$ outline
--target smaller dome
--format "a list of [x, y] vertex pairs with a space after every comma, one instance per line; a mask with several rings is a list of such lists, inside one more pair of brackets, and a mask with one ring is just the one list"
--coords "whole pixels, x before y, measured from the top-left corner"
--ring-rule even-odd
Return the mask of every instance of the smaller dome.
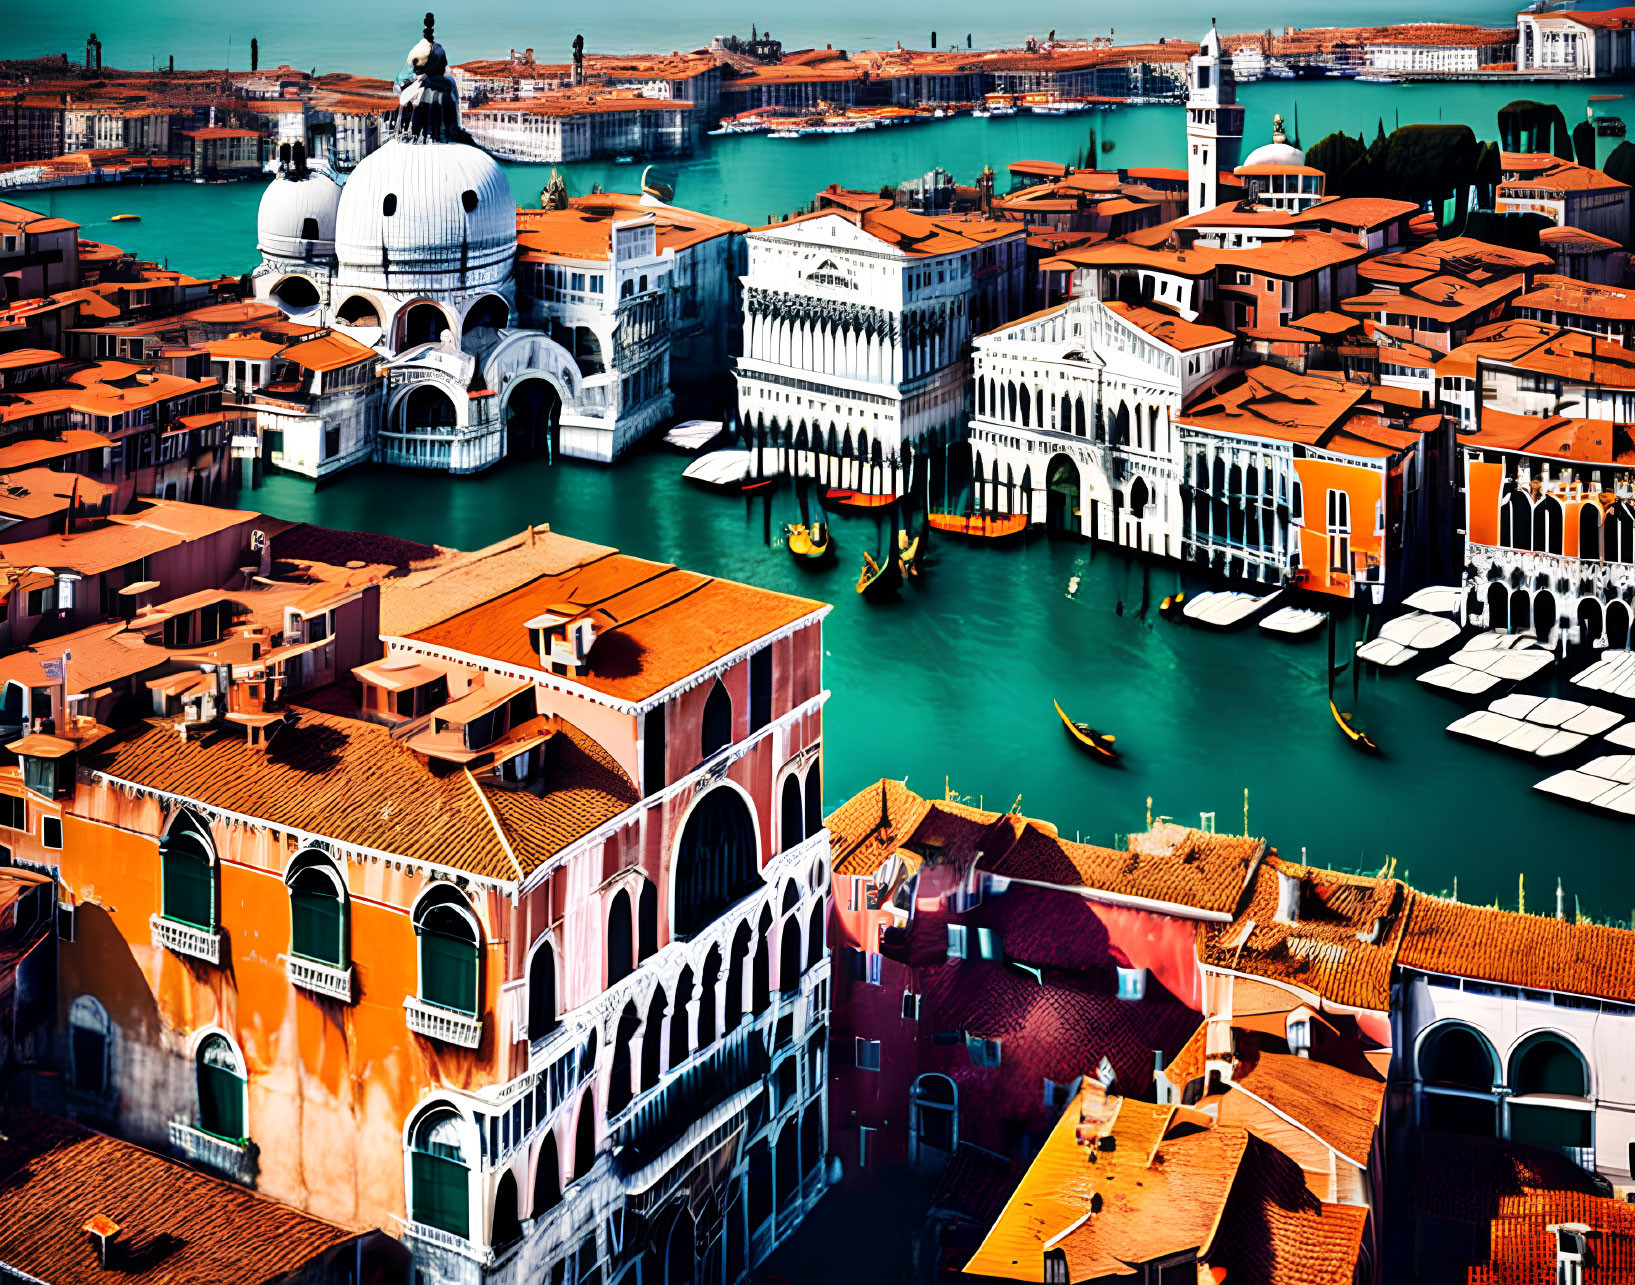
[[337, 214], [341, 193], [341, 186], [326, 173], [309, 170], [297, 179], [282, 172], [267, 185], [258, 209], [258, 248], [264, 257], [305, 261], [314, 257], [333, 258]]
[[1304, 153], [1298, 148], [1285, 142], [1272, 142], [1257, 148], [1242, 163], [1244, 167], [1251, 166], [1274, 165], [1283, 166], [1300, 166], [1305, 164]]

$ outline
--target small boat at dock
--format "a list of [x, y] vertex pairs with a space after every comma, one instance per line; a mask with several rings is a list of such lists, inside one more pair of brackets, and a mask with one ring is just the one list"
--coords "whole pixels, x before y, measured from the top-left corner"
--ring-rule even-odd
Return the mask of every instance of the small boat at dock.
[[1286, 606], [1271, 613], [1259, 622], [1259, 627], [1265, 631], [1292, 637], [1302, 637], [1308, 635], [1325, 623], [1327, 619], [1327, 613], [1315, 610]]
[[1280, 591], [1261, 597], [1242, 592], [1229, 591], [1225, 592], [1206, 592], [1198, 594], [1184, 605], [1183, 614], [1187, 619], [1219, 629], [1229, 629], [1244, 623], [1270, 605], [1279, 595]]
[[690, 452], [700, 451], [722, 433], [724, 426], [720, 420], [689, 420], [674, 427], [664, 434], [665, 444]]
[[776, 476], [760, 477], [751, 476], [752, 451], [731, 449], [710, 452], [699, 457], [683, 470], [683, 479], [718, 490], [750, 493], [774, 488], [780, 479]]
[[883, 564], [876, 561], [866, 550], [863, 555], [863, 565], [855, 591], [862, 597], [879, 600], [896, 593], [901, 583], [901, 570], [895, 558], [888, 558]]
[[801, 524], [787, 526], [787, 547], [798, 560], [806, 562], [819, 562], [833, 553], [833, 543], [827, 525], [823, 523]]
[[1053, 701], [1057, 713], [1069, 735], [1078, 746], [1106, 763], [1119, 761], [1120, 754], [1115, 745], [1115, 738], [1112, 734], [1100, 733], [1087, 724], [1071, 719], [1057, 701]]
[[1005, 541], [1023, 536], [1028, 524], [1027, 514], [992, 514], [982, 513], [968, 514], [932, 513], [927, 516], [928, 525], [932, 528], [950, 534], [992, 542]]

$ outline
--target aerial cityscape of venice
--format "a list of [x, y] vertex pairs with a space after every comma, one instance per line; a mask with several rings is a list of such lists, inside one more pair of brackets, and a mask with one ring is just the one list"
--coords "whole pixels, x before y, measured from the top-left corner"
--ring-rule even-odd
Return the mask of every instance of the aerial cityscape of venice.
[[1635, 7], [1353, 0], [1324, 9], [1169, 0], [1138, 10], [917, 0], [758, 11], [727, 5], [331, 4], [279, 19], [192, 0], [90, 1], [7, 14], [0, 74], [0, 1284], [39, 1285], [1635, 1285], [1635, 139]]

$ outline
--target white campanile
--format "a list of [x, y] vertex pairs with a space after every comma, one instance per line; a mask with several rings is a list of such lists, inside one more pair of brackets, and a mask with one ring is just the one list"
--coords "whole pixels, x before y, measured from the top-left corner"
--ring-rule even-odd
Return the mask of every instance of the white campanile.
[[1187, 136], [1188, 148], [1188, 214], [1196, 214], [1219, 204], [1218, 177], [1223, 169], [1230, 172], [1238, 165], [1243, 127], [1243, 109], [1236, 104], [1235, 85], [1230, 56], [1223, 57], [1217, 30], [1213, 25], [1188, 65]]

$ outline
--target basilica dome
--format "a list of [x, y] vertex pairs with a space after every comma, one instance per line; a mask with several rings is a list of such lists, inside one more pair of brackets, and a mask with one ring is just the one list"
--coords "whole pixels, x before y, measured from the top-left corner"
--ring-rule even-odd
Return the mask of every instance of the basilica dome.
[[1242, 167], [1259, 166], [1302, 166], [1306, 162], [1303, 151], [1289, 143], [1281, 114], [1276, 114], [1274, 118], [1272, 141], [1253, 150], [1242, 163]]
[[400, 136], [382, 146], [359, 164], [341, 192], [335, 236], [340, 278], [349, 284], [367, 285], [402, 294], [500, 285], [509, 278], [516, 250], [517, 218], [515, 201], [503, 172], [489, 154], [469, 144]]
[[262, 255], [270, 259], [305, 261], [333, 258], [336, 232], [337, 212], [341, 197], [341, 188], [330, 175], [311, 170], [282, 172], [267, 185], [259, 205], [257, 224], [257, 246]]

